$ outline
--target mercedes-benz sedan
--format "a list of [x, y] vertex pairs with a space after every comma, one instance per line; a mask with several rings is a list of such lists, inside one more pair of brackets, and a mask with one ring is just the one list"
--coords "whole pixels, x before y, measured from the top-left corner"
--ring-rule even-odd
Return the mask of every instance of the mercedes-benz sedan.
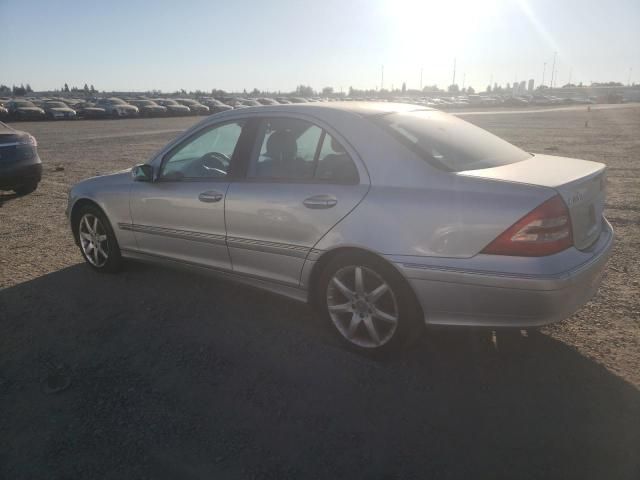
[[69, 193], [68, 214], [75, 240], [88, 264], [97, 271], [116, 272], [124, 258], [166, 262], [196, 267], [319, 306], [330, 325], [350, 347], [367, 351], [383, 351], [404, 345], [426, 325], [453, 325], [527, 328], [565, 319], [592, 297], [598, 287], [613, 241], [613, 230], [603, 215], [606, 181], [603, 163], [528, 153], [479, 128], [442, 112], [404, 104], [383, 103], [333, 102], [248, 108], [215, 114], [194, 126], [144, 163], [127, 171], [90, 179], [77, 184]]

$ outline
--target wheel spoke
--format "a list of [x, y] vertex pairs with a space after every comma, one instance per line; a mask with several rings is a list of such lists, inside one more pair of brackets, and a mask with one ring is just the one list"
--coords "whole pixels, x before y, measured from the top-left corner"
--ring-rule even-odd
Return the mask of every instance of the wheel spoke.
[[361, 320], [358, 314], [355, 313], [354, 312], [350, 321], [348, 329], [346, 333], [348, 338], [352, 338], [355, 333], [357, 328], [361, 321]]
[[397, 323], [397, 316], [394, 316], [390, 314], [384, 312], [377, 308], [373, 307], [372, 312], [372, 316], [378, 319], [385, 321], [389, 323]]
[[103, 242], [106, 240], [107, 240], [107, 235], [105, 234], [101, 235], [98, 235], [97, 237], [98, 241]]
[[372, 319], [370, 316], [365, 316], [362, 320], [371, 338], [374, 342], [376, 344], [380, 344], [380, 340], [379, 336]]
[[99, 254], [98, 249], [94, 247], [93, 250], [93, 256], [96, 266], [99, 264]]
[[360, 296], [364, 296], [365, 293], [364, 290], [363, 272], [361, 266], [360, 268], [359, 266], [355, 268], [355, 286], [356, 294]]
[[336, 313], [352, 312], [353, 311], [352, 306], [350, 302], [345, 303], [337, 305], [332, 305], [328, 306], [329, 311]]
[[339, 280], [335, 277], [333, 277], [332, 281], [333, 283], [338, 289], [347, 299], [351, 300], [355, 297], [355, 293], [347, 287]]
[[92, 228], [90, 224], [89, 223], [88, 216], [84, 216], [83, 219], [84, 225], [85, 223], [85, 228], [86, 228], [88, 233], [94, 233]]
[[91, 240], [91, 236], [90, 234], [86, 232], [80, 231], [80, 234], [81, 238], [88, 241]]
[[106, 252], [105, 252], [100, 244], [98, 244], [97, 246], [97, 250], [106, 260], [108, 257]]
[[94, 217], [93, 228], [93, 233], [96, 234], [97, 234], [98, 220], [98, 218], [96, 217]]
[[375, 303], [379, 300], [381, 296], [385, 294], [389, 289], [388, 284], [384, 283], [382, 284], [367, 295], [367, 299], [370, 303], [374, 304]]

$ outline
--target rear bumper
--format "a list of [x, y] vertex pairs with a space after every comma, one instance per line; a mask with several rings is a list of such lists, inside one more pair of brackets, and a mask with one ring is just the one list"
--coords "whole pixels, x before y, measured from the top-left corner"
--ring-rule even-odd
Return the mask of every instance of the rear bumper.
[[[426, 324], [494, 327], [533, 327], [553, 323], [567, 318], [591, 299], [597, 291], [603, 276], [605, 265], [613, 248], [614, 234], [610, 224], [604, 219], [604, 227], [597, 242], [587, 251], [576, 251], [563, 253], [563, 264], [569, 257], [574, 261], [572, 266], [566, 270], [547, 274], [541, 271], [503, 272], [460, 269], [423, 263], [394, 262], [411, 284], [424, 311]], [[534, 265], [535, 259], [527, 259], [527, 265]], [[514, 262], [520, 261], [514, 257]]]
[[42, 163], [33, 163], [28, 165], [21, 165], [19, 164], [13, 165], [7, 168], [0, 168], [0, 190], [10, 190], [32, 182], [40, 182], [42, 173]]

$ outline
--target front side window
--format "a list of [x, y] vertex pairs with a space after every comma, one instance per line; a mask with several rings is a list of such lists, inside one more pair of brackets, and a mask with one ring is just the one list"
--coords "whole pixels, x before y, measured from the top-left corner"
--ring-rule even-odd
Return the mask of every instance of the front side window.
[[164, 164], [160, 179], [173, 180], [211, 178], [223, 178], [228, 176], [232, 158], [238, 141], [242, 132], [243, 122], [232, 122], [212, 128], [198, 134], [172, 152]]
[[418, 110], [410, 112], [393, 113], [372, 117], [373, 121], [380, 125], [402, 143], [433, 165], [444, 170], [454, 172], [495, 167], [521, 161], [531, 157], [529, 153], [472, 124], [442, 112], [430, 110]]
[[343, 147], [320, 127], [304, 120], [285, 118], [264, 119], [259, 126], [256, 146], [250, 163], [248, 176], [252, 178], [313, 181], [340, 183], [357, 183], [358, 179], [357, 169]]

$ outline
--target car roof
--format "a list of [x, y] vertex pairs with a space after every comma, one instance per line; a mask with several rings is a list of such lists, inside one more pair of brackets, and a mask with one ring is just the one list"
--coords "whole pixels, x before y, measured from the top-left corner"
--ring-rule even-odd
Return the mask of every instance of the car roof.
[[[382, 115], [390, 113], [420, 110], [434, 110], [430, 108], [411, 104], [383, 102], [338, 101], [340, 102], [314, 102], [293, 104], [269, 105], [269, 109], [276, 109], [293, 113], [320, 113], [319, 110], [341, 111], [354, 114], [362, 117], [371, 116]], [[265, 106], [259, 107], [251, 107], [242, 110], [245, 113], [265, 111]]]

